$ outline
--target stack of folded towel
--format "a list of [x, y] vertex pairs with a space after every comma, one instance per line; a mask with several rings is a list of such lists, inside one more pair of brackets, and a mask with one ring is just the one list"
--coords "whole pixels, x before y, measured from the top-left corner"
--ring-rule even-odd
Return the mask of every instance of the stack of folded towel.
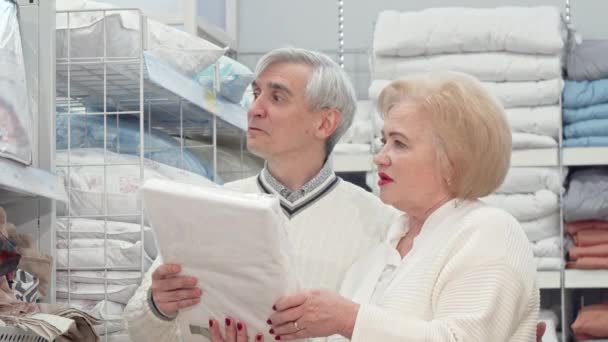
[[569, 49], [567, 64], [567, 80], [564, 89], [563, 98], [564, 146], [571, 147], [608, 146], [608, 61], [605, 57], [608, 50], [608, 40], [585, 41], [579, 42], [573, 39]]
[[502, 7], [493, 9], [451, 8], [432, 8], [417, 12], [384, 11], [379, 15], [374, 33], [372, 71], [372, 83], [369, 90], [370, 100], [377, 100], [381, 90], [392, 80], [423, 72], [445, 70], [465, 72], [479, 78], [491, 93], [495, 95], [506, 109], [507, 117], [513, 131], [513, 150], [548, 148], [556, 148], [561, 124], [561, 110], [559, 103], [563, 86], [561, 63], [566, 33], [558, 9], [553, 7]]
[[561, 269], [563, 262], [560, 233], [560, 215], [559, 194], [562, 188], [562, 180], [558, 168], [519, 167], [510, 169], [505, 180], [496, 193], [481, 199], [483, 202], [505, 210], [512, 214], [520, 223], [532, 244], [534, 255], [538, 270], [556, 270]]

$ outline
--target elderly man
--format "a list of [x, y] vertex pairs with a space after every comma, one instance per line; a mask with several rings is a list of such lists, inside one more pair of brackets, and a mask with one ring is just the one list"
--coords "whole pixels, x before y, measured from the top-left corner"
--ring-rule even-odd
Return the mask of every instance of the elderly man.
[[[352, 123], [356, 107], [355, 92], [347, 76], [339, 66], [325, 55], [301, 49], [284, 48], [270, 52], [260, 60], [256, 69], [256, 78], [252, 85], [255, 99], [248, 113], [247, 147], [253, 153], [266, 160], [265, 167], [257, 176], [227, 184], [227, 188], [252, 193], [266, 193], [278, 196], [283, 212], [290, 221], [289, 236], [294, 249], [294, 261], [304, 288], [317, 287], [338, 290], [345, 272], [356, 259], [382, 240], [391, 222], [399, 216], [397, 211], [382, 204], [378, 198], [358, 187], [342, 180], [336, 176], [328, 159], [332, 149]], [[198, 284], [196, 279], [180, 274], [180, 266], [163, 264], [158, 259], [144, 279], [142, 284], [127, 306], [124, 314], [132, 341], [178, 341], [179, 331], [173, 319], [179, 310], [199, 303], [205, 287], [204, 280]], [[242, 324], [226, 317], [226, 334], [234, 339]]]

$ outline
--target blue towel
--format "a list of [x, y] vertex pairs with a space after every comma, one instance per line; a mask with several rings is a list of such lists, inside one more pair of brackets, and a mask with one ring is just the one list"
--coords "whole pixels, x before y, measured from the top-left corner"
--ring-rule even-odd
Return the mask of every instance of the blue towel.
[[576, 109], [563, 109], [563, 124], [569, 124], [584, 121], [598, 119], [608, 119], [608, 104], [602, 104]]
[[608, 137], [600, 137], [591, 136], [591, 137], [574, 138], [568, 139], [563, 140], [563, 147], [604, 147], [608, 146]]
[[600, 119], [596, 120], [590, 120], [567, 125], [564, 128], [564, 136], [566, 139], [575, 138], [582, 138], [586, 137], [599, 136], [601, 137], [606, 136], [608, 137], [608, 119]]
[[563, 107], [573, 109], [581, 108], [593, 105], [608, 103], [608, 79], [600, 79], [602, 80], [590, 81], [566, 81], [565, 84], [563, 94]]

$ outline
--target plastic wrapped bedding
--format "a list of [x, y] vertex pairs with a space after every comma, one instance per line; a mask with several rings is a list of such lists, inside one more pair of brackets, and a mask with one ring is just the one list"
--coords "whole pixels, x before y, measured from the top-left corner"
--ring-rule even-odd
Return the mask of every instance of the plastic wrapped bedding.
[[431, 8], [415, 12], [382, 11], [379, 15], [375, 27], [373, 48], [375, 55], [390, 56], [414, 56], [453, 53], [504, 51], [527, 54], [536, 54], [559, 55], [564, 46], [567, 33], [563, 24], [558, 7], [501, 7], [493, 9], [482, 9], [450, 7], [446, 8]]
[[[108, 239], [104, 247], [104, 239], [72, 239], [68, 245], [68, 240], [57, 240], [57, 267], [61, 268], [96, 267], [124, 267], [137, 269], [142, 267], [141, 248], [141, 242], [131, 243], [125, 241]], [[144, 253], [144, 262], [143, 269], [147, 270], [150, 266], [153, 260]]]
[[540, 107], [527, 107], [509, 108], [505, 110], [506, 117], [510, 127], [515, 132], [527, 133], [539, 135], [545, 135], [558, 139], [561, 126], [561, 106], [542, 106]]
[[[558, 168], [542, 167], [514, 167], [509, 169], [504, 181], [497, 190], [497, 193], [513, 194], [524, 193], [534, 193], [540, 190], [547, 189], [556, 194], [560, 193], [563, 186], [563, 181], [560, 177], [560, 173]], [[567, 173], [567, 169], [564, 169], [563, 173], [564, 177]]]
[[[220, 82], [219, 94], [230, 101], [236, 104], [240, 103], [246, 90], [255, 78], [254, 74], [249, 68], [238, 62], [226, 56], [222, 56], [217, 62]], [[212, 65], [195, 75], [194, 79], [202, 85], [210, 89], [214, 86], [215, 72], [215, 66]]]
[[[505, 108], [520, 107], [530, 107], [551, 105], [555, 105], [559, 103], [561, 97], [563, 85], [563, 80], [559, 79], [551, 79], [553, 80], [518, 82], [482, 82], [488, 91], [496, 97]], [[372, 101], [376, 102], [383, 88], [391, 82], [390, 80], [373, 80], [369, 90], [369, 97]]]
[[26, 77], [20, 30], [17, 14], [17, 7], [9, 1], [1, 0], [0, 5], [0, 157], [11, 159], [27, 165], [32, 163], [32, 154], [31, 138], [32, 130], [32, 119], [28, 101], [28, 90], [26, 82]]
[[[214, 179], [214, 173], [211, 165], [205, 160], [200, 158], [186, 148], [181, 154], [181, 147], [175, 139], [163, 132], [155, 129], [145, 129], [144, 136], [144, 154], [145, 158], [194, 173], [210, 179]], [[70, 139], [69, 143], [72, 149], [92, 148], [104, 148], [104, 117], [99, 115], [73, 115], [69, 116], [61, 113], [56, 118], [56, 149], [61, 150], [68, 150], [68, 123], [69, 125]], [[112, 152], [124, 154], [139, 155], [140, 147], [140, 128], [139, 119], [123, 116], [119, 120], [114, 116], [106, 116], [107, 135], [106, 139], [107, 149]]]
[[[109, 215], [111, 220], [115, 221], [139, 223], [139, 215], [141, 207], [138, 191], [141, 184], [139, 160], [139, 156], [106, 152], [106, 163], [104, 163], [104, 153], [102, 149], [75, 149], [69, 154], [70, 168], [62, 167], [68, 163], [68, 151], [58, 151], [56, 155], [57, 173], [63, 180], [70, 197], [70, 215], [80, 216], [87, 215]], [[146, 159], [144, 159], [144, 181], [151, 178], [168, 179], [190, 184], [212, 186], [216, 184], [201, 176]], [[63, 216], [68, 214], [68, 207], [58, 203], [57, 207], [58, 215]], [[104, 192], [106, 200], [106, 212], [104, 212]], [[118, 215], [133, 215], [122, 217]], [[103, 164], [110, 164], [104, 168]]]
[[[63, 218], [58, 218], [56, 224], [57, 238], [62, 239], [99, 239], [106, 237], [109, 239], [126, 241], [133, 243], [141, 241], [141, 235], [142, 228], [140, 224], [131, 223], [106, 220], [97, 220], [78, 218], [69, 219]], [[146, 253], [152, 258], [157, 257], [157, 250], [155, 241], [152, 230], [149, 227], [143, 226], [144, 245]]]
[[392, 57], [376, 56], [373, 60], [372, 79], [390, 79], [397, 75], [404, 75], [441, 70], [458, 71], [472, 75], [483, 81], [499, 82], [510, 81], [534, 81], [561, 78], [561, 60], [560, 56], [531, 55], [497, 52], [475, 53], [406, 57]]
[[608, 40], [586, 40], [581, 42], [577, 42], [573, 39], [568, 51], [566, 67], [567, 71], [567, 77], [572, 80], [596, 80], [604, 78], [608, 78], [608, 59], [605, 57], [608, 56]]
[[604, 168], [589, 168], [575, 171], [571, 175], [569, 183], [569, 187], [563, 199], [564, 213], [564, 218], [566, 222], [594, 219], [608, 221], [608, 169]]
[[[104, 324], [94, 327], [98, 335], [103, 335], [107, 331], [108, 334], [125, 330], [125, 325], [122, 316], [124, 311], [125, 305], [111, 301], [104, 300], [100, 301], [81, 299], [70, 299], [69, 306], [87, 313], [98, 319], [105, 321], [106, 328]], [[68, 305], [67, 299], [58, 299], [56, 303]]]
[[[148, 18], [146, 24], [147, 34], [146, 51], [175, 70], [190, 78], [209, 66], [225, 53], [223, 49], [203, 39]], [[140, 17], [136, 11], [107, 11], [105, 25], [107, 43], [106, 56], [111, 57], [137, 57], [140, 50], [141, 33], [139, 29], [140, 25]], [[70, 32], [70, 46], [69, 57], [74, 58], [99, 57], [104, 56], [103, 38], [104, 34], [103, 12], [75, 12], [70, 14], [69, 22]], [[58, 15], [56, 23], [56, 50], [57, 58], [68, 58], [68, 24], [67, 15]], [[112, 9], [116, 6], [99, 2], [83, 0], [58, 0], [56, 4], [57, 10], [103, 9]]]
[[[291, 251], [286, 228], [287, 223], [276, 198], [257, 194], [244, 194], [226, 190], [186, 186], [172, 182], [152, 180], [145, 183], [143, 190], [145, 204], [154, 230], [158, 238], [162, 262], [183, 264], [183, 272], [205, 280], [205, 305], [198, 305], [189, 310], [180, 311], [177, 318], [184, 341], [196, 341], [201, 339], [188, 332], [208, 328], [208, 319], [229, 316], [248, 322], [250, 331], [265, 332], [265, 338], [271, 339], [266, 320], [272, 312], [272, 305], [280, 296], [299, 289], [291, 263]], [[188, 244], [184, 239], [175, 239], [175, 227], [180, 227], [179, 235], [187, 237]], [[203, 226], [191, 222], [206, 222]]]
[[573, 109], [608, 103], [608, 79], [600, 79], [602, 80], [588, 81], [566, 81], [563, 90], [563, 100], [562, 104], [564, 108]]
[[[70, 271], [70, 280], [79, 283], [101, 284], [105, 283], [115, 285], [129, 285], [134, 284], [138, 285], [141, 283], [142, 273], [138, 271], [109, 271], [105, 274], [104, 271]], [[57, 278], [67, 281], [68, 277], [68, 271], [57, 271]]]
[[564, 128], [564, 136], [566, 139], [577, 138], [581, 138], [595, 136], [599, 137], [604, 136], [608, 136], [608, 119], [595, 119], [593, 120], [584, 121], [566, 125]]
[[504, 210], [508, 212], [520, 221], [528, 221], [540, 218], [559, 210], [559, 200], [558, 195], [549, 190], [543, 189], [531, 194], [493, 194], [479, 199], [488, 204]]
[[[137, 289], [139, 285], [107, 285], [107, 287], [103, 284], [91, 284], [71, 282], [69, 287], [71, 298], [87, 300], [104, 300], [106, 289], [107, 291], [107, 300], [121, 304], [127, 304], [129, 300], [133, 295]], [[56, 284], [57, 288], [56, 295], [58, 299], [67, 299], [68, 295], [68, 282], [62, 279], [58, 279]]]

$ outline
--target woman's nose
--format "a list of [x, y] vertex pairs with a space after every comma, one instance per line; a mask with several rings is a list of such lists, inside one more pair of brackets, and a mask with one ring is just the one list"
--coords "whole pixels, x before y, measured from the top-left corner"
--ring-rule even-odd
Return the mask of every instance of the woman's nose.
[[384, 153], [384, 149], [383, 149], [376, 154], [375, 154], [373, 158], [373, 162], [378, 166], [386, 166], [390, 165], [390, 158]]

